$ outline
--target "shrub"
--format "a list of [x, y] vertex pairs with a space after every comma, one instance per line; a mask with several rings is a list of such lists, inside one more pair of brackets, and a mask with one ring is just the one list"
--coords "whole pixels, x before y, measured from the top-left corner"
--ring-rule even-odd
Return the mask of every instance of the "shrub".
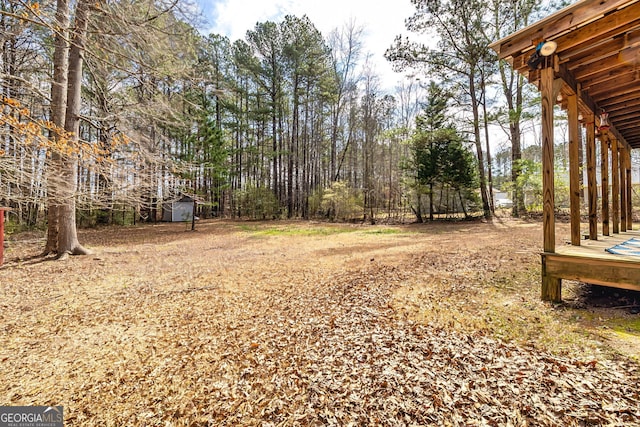
[[331, 187], [325, 190], [322, 197], [321, 208], [327, 217], [332, 221], [336, 220], [347, 221], [352, 219], [362, 213], [364, 204], [362, 195], [357, 191], [350, 188], [348, 184], [344, 182], [339, 181], [333, 183]]

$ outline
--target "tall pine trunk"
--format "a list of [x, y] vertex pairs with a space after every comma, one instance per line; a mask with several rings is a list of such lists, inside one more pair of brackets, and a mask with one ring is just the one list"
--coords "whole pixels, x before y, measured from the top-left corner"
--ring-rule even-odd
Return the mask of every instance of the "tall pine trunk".
[[[62, 137], [59, 133], [65, 126], [65, 118], [69, 56], [68, 29], [70, 20], [69, 15], [69, 0], [57, 0], [56, 13], [55, 17], [57, 32], [55, 36], [53, 61], [54, 65], [53, 81], [51, 89], [51, 120], [56, 128], [52, 133], [51, 137], [57, 141]], [[47, 189], [48, 203], [47, 220], [48, 218], [47, 240], [44, 254], [57, 253], [58, 245], [58, 199], [57, 190], [59, 173], [60, 157], [58, 151], [52, 151], [51, 156], [52, 161], [48, 173], [48, 185]]]
[[491, 213], [487, 189], [487, 182], [485, 170], [485, 162], [482, 147], [479, 122], [479, 103], [477, 98], [477, 94], [475, 86], [475, 73], [469, 73], [469, 90], [471, 97], [473, 117], [473, 122], [474, 136], [478, 161], [478, 168], [480, 184], [480, 188], [484, 217], [488, 219], [491, 218]]
[[[79, 134], [83, 56], [85, 47], [90, 5], [89, 0], [79, 0], [76, 6], [75, 25], [72, 36], [69, 54], [69, 62], [67, 104], [65, 122], [65, 131], [71, 135], [69, 143], [78, 146]], [[57, 254], [62, 257], [67, 254], [78, 255], [91, 253], [81, 246], [77, 238], [75, 195], [77, 188], [77, 154], [64, 155], [60, 163], [60, 172], [61, 180], [57, 200], [59, 204], [58, 211], [58, 243]]]

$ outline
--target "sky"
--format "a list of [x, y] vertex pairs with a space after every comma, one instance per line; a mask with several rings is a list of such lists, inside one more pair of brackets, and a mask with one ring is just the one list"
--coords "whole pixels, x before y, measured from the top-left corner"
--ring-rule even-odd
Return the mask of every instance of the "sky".
[[415, 9], [409, 0], [399, 0], [383, 2], [373, 2], [369, 0], [197, 0], [207, 21], [205, 33], [215, 33], [229, 37], [232, 42], [244, 38], [247, 31], [254, 28], [257, 22], [271, 21], [278, 22], [287, 14], [301, 17], [306, 14], [312, 22], [326, 38], [333, 29], [342, 27], [351, 20], [355, 21], [356, 25], [364, 28], [364, 53], [370, 53], [376, 72], [381, 78], [382, 87], [392, 88], [403, 76], [393, 72], [391, 65], [384, 59], [384, 53], [398, 34], [408, 34], [404, 26], [405, 19], [411, 16]]

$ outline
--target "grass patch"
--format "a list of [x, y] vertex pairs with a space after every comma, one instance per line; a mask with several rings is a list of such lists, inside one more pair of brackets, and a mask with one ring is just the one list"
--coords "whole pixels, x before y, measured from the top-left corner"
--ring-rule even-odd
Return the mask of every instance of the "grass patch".
[[354, 232], [358, 230], [357, 228], [347, 227], [340, 227], [322, 226], [316, 227], [289, 225], [291, 226], [260, 226], [240, 225], [240, 230], [244, 232], [249, 233], [255, 236], [326, 236], [345, 233]]
[[379, 235], [392, 235], [405, 234], [406, 232], [400, 229], [394, 228], [377, 228], [379, 229], [369, 230], [365, 231], [364, 234]]
[[[395, 295], [395, 306], [405, 311], [417, 321], [441, 328], [458, 330], [465, 333], [487, 335], [503, 341], [580, 359], [595, 357], [603, 351], [615, 354], [614, 349], [608, 348], [598, 325], [585, 326], [589, 315], [588, 311], [575, 309], [562, 305], [554, 305], [543, 302], [539, 297], [539, 272], [537, 266], [504, 276], [499, 274], [493, 277], [478, 281], [475, 285], [459, 288], [451, 292], [449, 283], [415, 283]], [[620, 334], [633, 334], [636, 340], [640, 335], [640, 319], [619, 321]]]
[[628, 335], [633, 335], [640, 339], [640, 317], [636, 316], [631, 318], [616, 319], [612, 321], [612, 327], [614, 331]]

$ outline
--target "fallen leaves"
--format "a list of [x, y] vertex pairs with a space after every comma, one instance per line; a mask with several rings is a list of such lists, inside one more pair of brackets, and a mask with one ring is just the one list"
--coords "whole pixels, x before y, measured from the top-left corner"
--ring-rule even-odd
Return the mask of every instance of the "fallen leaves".
[[[142, 250], [138, 255], [151, 264], [121, 263], [121, 256], [105, 254], [90, 279], [70, 270], [28, 286], [26, 276], [44, 274], [56, 264], [32, 266], [18, 282], [1, 281], [1, 300], [4, 306], [0, 326], [7, 341], [0, 351], [0, 404], [40, 404], [47, 402], [65, 405], [66, 425], [226, 426], [249, 425], [274, 426], [355, 425], [415, 426], [432, 425], [525, 426], [640, 425], [639, 374], [637, 364], [621, 359], [562, 356], [501, 341], [482, 331], [464, 330], [416, 321], [392, 302], [397, 288], [425, 278], [456, 283], [459, 289], [474, 287], [480, 279], [481, 257], [455, 257], [456, 265], [430, 254], [411, 259], [420, 247], [408, 247], [406, 256], [387, 258], [370, 240], [397, 237], [348, 234], [338, 243], [307, 236], [287, 238], [287, 260], [281, 260], [280, 251], [269, 251], [270, 239], [260, 239], [219, 252], [216, 259], [193, 259], [194, 245], [208, 248], [217, 237], [204, 234], [180, 251], [179, 244], [167, 243], [174, 256], [175, 265], [160, 264]], [[347, 261], [331, 256], [331, 246], [350, 242], [363, 249], [368, 241], [371, 249]], [[77, 271], [94, 265], [91, 260], [73, 259]], [[19, 271], [0, 270], [4, 278]], [[35, 305], [44, 298], [50, 303]]]

